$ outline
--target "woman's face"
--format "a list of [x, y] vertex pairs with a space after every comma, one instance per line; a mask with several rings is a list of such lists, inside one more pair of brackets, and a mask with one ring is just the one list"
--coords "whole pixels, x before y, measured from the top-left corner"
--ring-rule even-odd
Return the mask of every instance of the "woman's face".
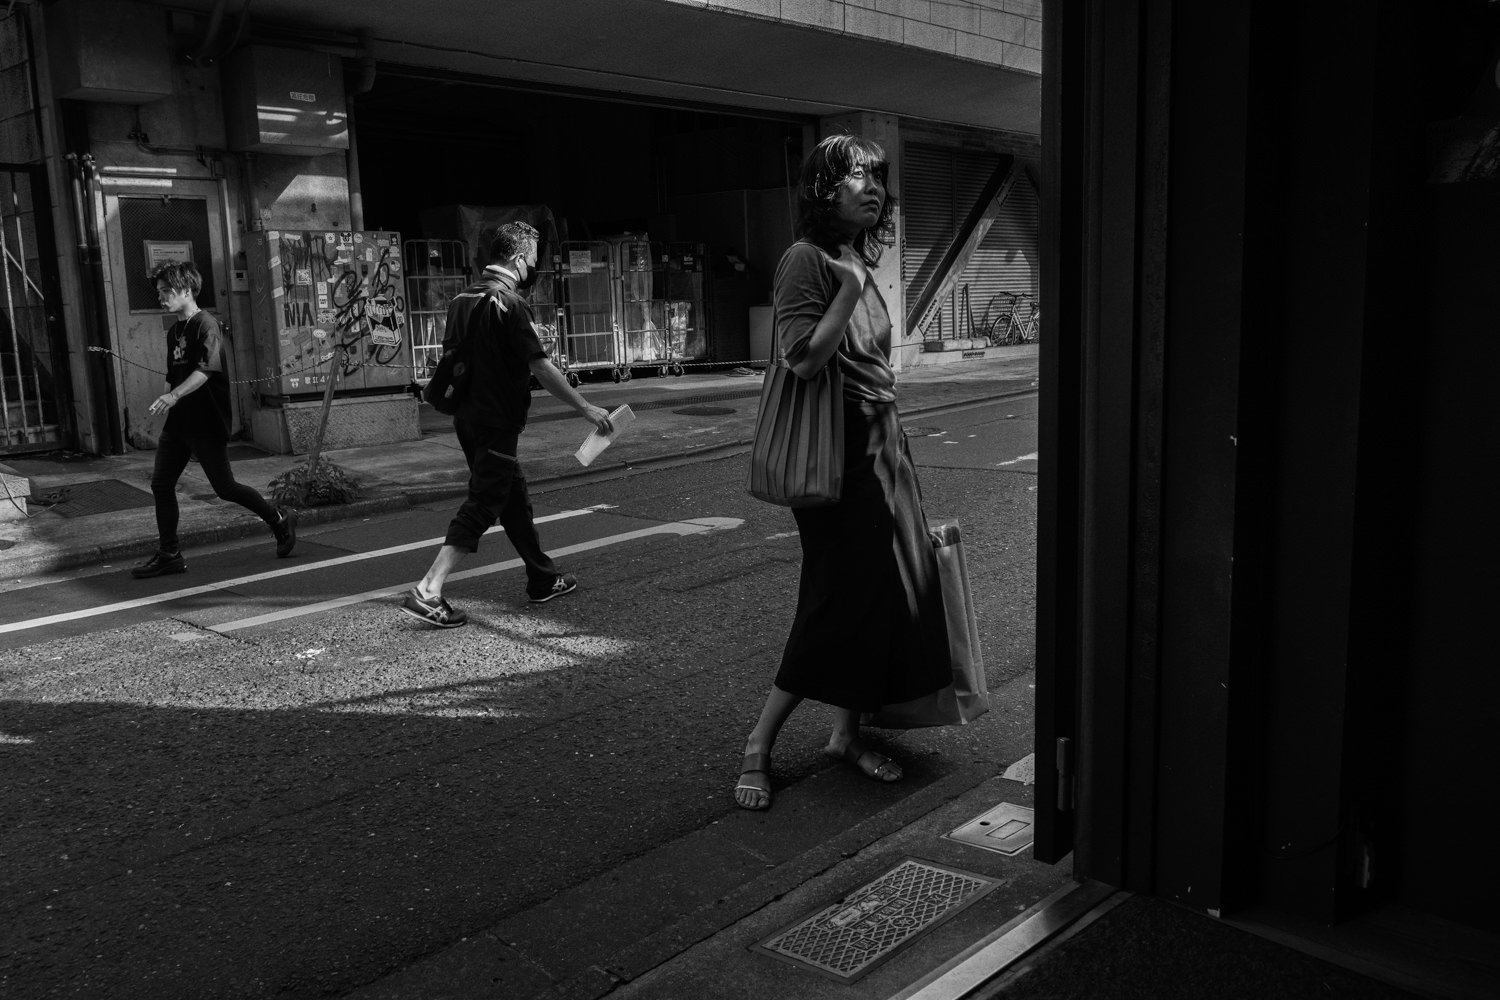
[[879, 221], [887, 193], [875, 167], [858, 166], [843, 181], [835, 192], [834, 209], [834, 221], [838, 228], [852, 238], [862, 231], [874, 227]]

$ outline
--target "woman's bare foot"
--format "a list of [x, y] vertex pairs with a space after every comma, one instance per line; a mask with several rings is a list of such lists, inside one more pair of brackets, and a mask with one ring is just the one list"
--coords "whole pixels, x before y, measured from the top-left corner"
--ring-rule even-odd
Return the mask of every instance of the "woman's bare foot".
[[767, 809], [771, 803], [770, 768], [770, 757], [769, 753], [747, 752], [742, 763], [742, 772], [739, 777], [734, 793], [737, 805], [748, 810], [758, 811]]

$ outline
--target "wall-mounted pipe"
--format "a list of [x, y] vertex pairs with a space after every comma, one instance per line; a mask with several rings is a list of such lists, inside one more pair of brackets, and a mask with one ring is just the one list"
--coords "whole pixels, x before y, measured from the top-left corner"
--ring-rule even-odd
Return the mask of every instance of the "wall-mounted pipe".
[[357, 61], [360, 74], [346, 93], [346, 121], [349, 145], [346, 155], [346, 169], [349, 203], [351, 231], [362, 231], [365, 227], [354, 97], [371, 92], [376, 78], [376, 64], [373, 53], [373, 35], [367, 28], [359, 32], [360, 54]]
[[113, 357], [113, 341], [107, 306], [108, 299], [103, 272], [103, 247], [98, 224], [97, 199], [100, 189], [93, 159], [90, 154], [67, 153], [64, 157], [68, 163], [75, 199], [75, 219], [78, 225], [80, 266], [89, 278], [84, 284], [83, 309], [87, 345], [101, 348], [112, 353], [91, 352], [85, 362], [91, 384], [104, 389], [105, 407], [95, 407], [95, 436], [105, 446], [100, 450], [123, 454], [125, 443], [118, 387], [120, 374], [117, 361]]
[[349, 92], [351, 97], [370, 93], [375, 83], [377, 66], [373, 51], [373, 33], [368, 29], [361, 29], [358, 34], [359, 52], [356, 62], [359, 69], [359, 76], [354, 86]]
[[217, 44], [223, 25], [228, 0], [216, 0], [209, 16], [209, 21], [200, 40], [188, 55], [188, 59], [198, 68], [206, 68], [216, 63], [236, 47], [248, 23], [251, 0], [244, 0], [236, 20], [234, 32], [227, 44], [221, 46]]

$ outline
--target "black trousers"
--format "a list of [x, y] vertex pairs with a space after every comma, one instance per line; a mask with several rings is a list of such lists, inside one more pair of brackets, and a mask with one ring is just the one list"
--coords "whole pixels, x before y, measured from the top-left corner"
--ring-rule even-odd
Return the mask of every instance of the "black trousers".
[[534, 521], [525, 478], [516, 456], [519, 431], [484, 426], [458, 418], [455, 422], [455, 430], [470, 470], [468, 496], [450, 524], [445, 543], [472, 553], [477, 551], [480, 537], [498, 521], [525, 565], [528, 581], [535, 588], [552, 582], [558, 574], [556, 566], [542, 549]]
[[190, 458], [196, 458], [218, 497], [239, 504], [254, 513], [273, 528], [279, 520], [279, 513], [254, 489], [235, 480], [227, 454], [227, 441], [213, 438], [186, 437], [164, 429], [159, 438], [151, 481], [161, 551], [174, 552], [178, 550], [177, 532], [180, 514], [176, 494], [176, 486]]

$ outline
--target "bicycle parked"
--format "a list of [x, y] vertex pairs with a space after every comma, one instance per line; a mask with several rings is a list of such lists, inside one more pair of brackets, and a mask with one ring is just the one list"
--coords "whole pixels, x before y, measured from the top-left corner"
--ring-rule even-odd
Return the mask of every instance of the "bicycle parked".
[[1039, 326], [1039, 304], [1031, 294], [1000, 291], [992, 297], [976, 329], [982, 329], [985, 337], [992, 346], [1006, 346], [1037, 342]]

